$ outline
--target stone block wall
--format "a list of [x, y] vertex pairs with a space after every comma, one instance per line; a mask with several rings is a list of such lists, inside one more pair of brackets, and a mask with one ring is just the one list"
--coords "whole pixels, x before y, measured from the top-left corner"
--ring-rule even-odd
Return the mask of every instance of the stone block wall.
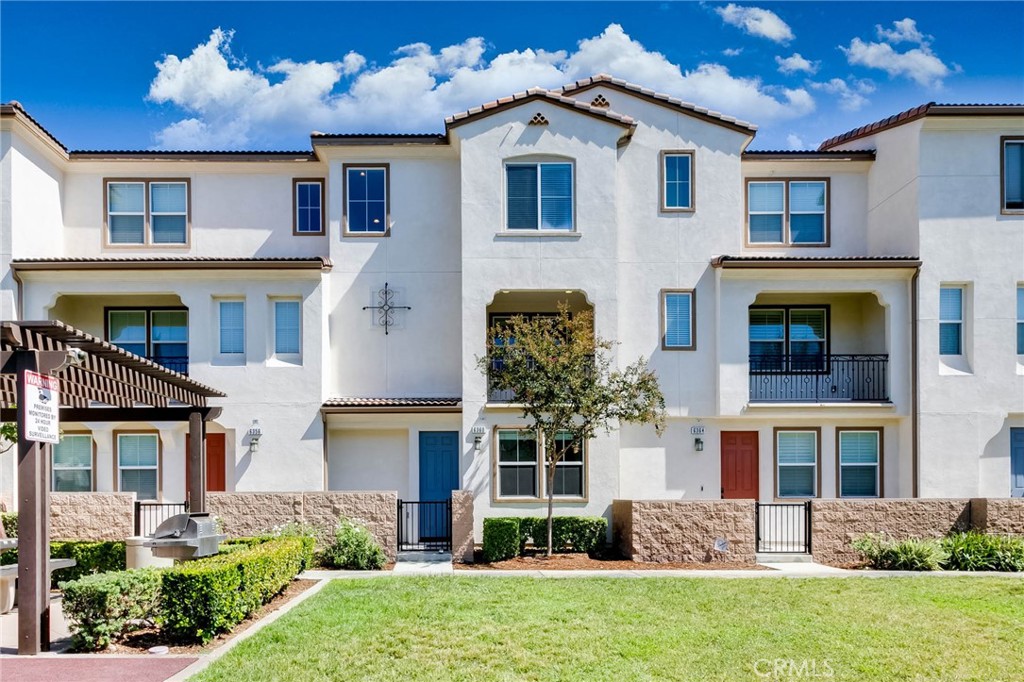
[[257, 535], [290, 522], [304, 523], [316, 526], [325, 536], [329, 536], [341, 516], [365, 525], [391, 560], [395, 559], [397, 547], [397, 491], [381, 492], [328, 492], [282, 493], [275, 492], [207, 493], [207, 510], [220, 519], [225, 532], [230, 536], [246, 536]]
[[971, 521], [973, 528], [981, 532], [1003, 535], [1024, 535], [1024, 498], [976, 498], [971, 500]]
[[952, 532], [971, 529], [971, 502], [966, 499], [875, 499], [871, 500], [812, 500], [812, 553], [816, 561], [830, 565], [858, 561], [861, 557], [851, 546], [852, 540], [867, 533], [882, 533], [896, 540], [911, 538], [940, 538]]
[[[624, 555], [641, 562], [694, 562], [725, 561], [739, 563], [753, 563], [755, 559], [755, 508], [753, 500], [713, 500], [695, 501], [671, 500], [667, 501], [615, 500], [612, 505], [613, 529], [616, 545]], [[728, 542], [728, 551], [719, 553], [714, 548], [715, 540], [723, 537]]]
[[452, 492], [452, 554], [453, 560], [468, 563], [473, 563], [474, 539], [473, 492], [460, 490]]
[[95, 492], [71, 493], [52, 492], [50, 496], [50, 537], [54, 540], [124, 540], [134, 534], [134, 509], [135, 493]]

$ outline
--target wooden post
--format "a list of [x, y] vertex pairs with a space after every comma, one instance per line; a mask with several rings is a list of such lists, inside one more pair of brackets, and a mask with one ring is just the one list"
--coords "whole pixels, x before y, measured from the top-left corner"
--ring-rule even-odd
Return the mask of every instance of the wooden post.
[[197, 410], [189, 413], [189, 475], [187, 496], [190, 512], [202, 513], [206, 511], [205, 496], [206, 484], [205, 422], [201, 412]]

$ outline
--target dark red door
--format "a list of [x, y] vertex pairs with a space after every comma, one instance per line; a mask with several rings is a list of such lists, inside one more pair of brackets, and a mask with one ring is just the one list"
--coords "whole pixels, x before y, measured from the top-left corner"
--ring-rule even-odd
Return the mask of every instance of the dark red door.
[[[225, 434], [220, 433], [211, 433], [206, 435], [206, 491], [221, 492], [226, 490]], [[186, 437], [186, 481], [189, 480], [190, 463], [189, 452], [189, 441]]]
[[721, 432], [721, 467], [722, 499], [758, 499], [758, 432]]

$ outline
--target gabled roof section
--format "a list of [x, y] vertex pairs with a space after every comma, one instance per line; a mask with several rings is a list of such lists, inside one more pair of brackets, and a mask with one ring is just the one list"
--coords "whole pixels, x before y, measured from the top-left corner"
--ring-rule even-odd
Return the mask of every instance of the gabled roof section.
[[562, 95], [558, 92], [537, 87], [495, 100], [445, 118], [446, 130], [483, 117], [488, 116], [512, 107], [516, 107], [531, 101], [542, 101], [619, 125], [627, 129], [627, 136], [631, 135], [636, 125], [633, 118]]
[[69, 153], [66, 146], [30, 115], [18, 101], [13, 100], [7, 103], [0, 103], [0, 118], [11, 118], [22, 121], [27, 126], [49, 142], [53, 144], [63, 152], [65, 156]]
[[759, 129], [756, 125], [682, 100], [666, 94], [605, 74], [599, 74], [563, 86], [557, 91], [570, 97], [598, 86], [604, 86], [637, 96], [652, 102], [687, 114], [708, 122], [740, 132], [753, 135]]
[[263, 258], [176, 256], [156, 257], [140, 256], [136, 257], [116, 257], [96, 258], [80, 257], [58, 258], [32, 258], [16, 259], [11, 262], [11, 268], [16, 271], [106, 270], [286, 270], [313, 270], [330, 271], [333, 266], [332, 261], [325, 257], [267, 257]]
[[940, 104], [929, 102], [912, 108], [889, 117], [851, 130], [826, 140], [819, 147], [819, 151], [826, 151], [833, 147], [911, 122], [929, 116], [1024, 116], [1024, 104]]

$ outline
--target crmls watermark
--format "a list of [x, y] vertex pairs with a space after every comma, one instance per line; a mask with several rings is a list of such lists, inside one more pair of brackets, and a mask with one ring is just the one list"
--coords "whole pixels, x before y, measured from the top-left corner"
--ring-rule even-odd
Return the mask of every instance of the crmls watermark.
[[829, 679], [835, 677], [835, 672], [827, 659], [805, 659], [801, 660], [777, 658], [775, 659], [758, 659], [754, 664], [754, 673], [759, 677], [767, 679], [778, 680]]

